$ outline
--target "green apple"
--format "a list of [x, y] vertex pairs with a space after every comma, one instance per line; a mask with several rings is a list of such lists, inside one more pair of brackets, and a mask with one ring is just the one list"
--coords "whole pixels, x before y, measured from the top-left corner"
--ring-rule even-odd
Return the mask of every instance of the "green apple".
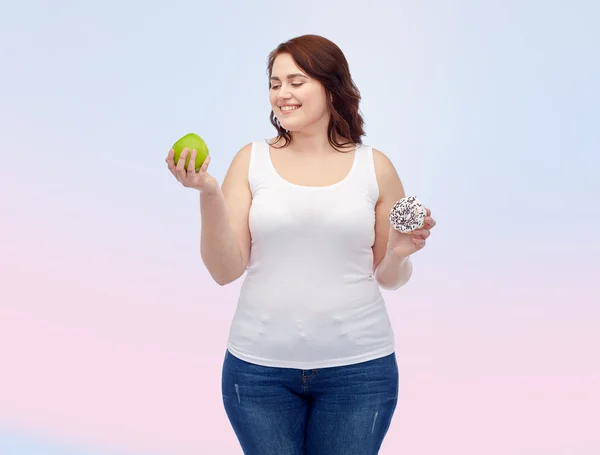
[[195, 165], [195, 170], [198, 171], [209, 154], [209, 151], [207, 146], [203, 139], [198, 135], [194, 133], [189, 133], [176, 141], [172, 148], [174, 152], [174, 163], [177, 164], [182, 151], [186, 148], [188, 149], [188, 154], [186, 159], [185, 168], [187, 168], [193, 149], [197, 150], [197, 153]]

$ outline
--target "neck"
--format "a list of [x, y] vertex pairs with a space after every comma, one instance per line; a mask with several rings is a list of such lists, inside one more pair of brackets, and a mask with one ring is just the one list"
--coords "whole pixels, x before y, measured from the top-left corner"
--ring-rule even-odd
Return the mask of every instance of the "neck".
[[329, 141], [327, 131], [316, 133], [312, 133], [304, 131], [291, 132], [292, 138], [292, 142], [290, 145], [293, 150], [308, 154], [321, 155], [330, 153], [334, 150]]
[[[328, 131], [328, 121], [319, 125], [315, 125], [311, 128], [299, 131], [291, 132], [292, 140], [290, 147], [293, 151], [316, 155], [320, 155], [329, 154], [333, 152], [339, 153], [329, 142]], [[351, 149], [353, 145], [343, 147], [342, 150]], [[341, 138], [336, 138], [339, 143]], [[346, 139], [341, 142], [348, 142]]]

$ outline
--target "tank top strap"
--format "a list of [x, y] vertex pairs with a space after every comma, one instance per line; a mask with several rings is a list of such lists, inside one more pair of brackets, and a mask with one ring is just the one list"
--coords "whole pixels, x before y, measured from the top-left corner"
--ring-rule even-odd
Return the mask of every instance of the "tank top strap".
[[271, 167], [269, 144], [266, 138], [261, 140], [252, 141], [248, 173], [248, 180], [252, 194], [254, 195], [257, 190], [271, 179], [270, 165]]
[[[345, 183], [340, 188], [346, 187], [350, 186], [362, 193], [368, 195], [370, 201], [375, 205], [379, 197], [379, 188], [376, 176], [374, 161], [373, 150], [371, 146], [358, 144], [356, 149], [355, 162], [352, 167], [351, 174]], [[255, 195], [258, 190], [267, 188], [277, 186], [281, 183], [273, 169], [270, 154], [270, 147], [267, 139], [252, 141], [252, 145], [248, 173], [248, 180], [252, 194]]]
[[375, 170], [373, 149], [371, 146], [358, 144], [356, 151], [356, 158], [355, 168], [352, 177], [353, 184], [361, 187], [369, 196], [372, 202], [376, 203], [379, 197], [379, 188]]

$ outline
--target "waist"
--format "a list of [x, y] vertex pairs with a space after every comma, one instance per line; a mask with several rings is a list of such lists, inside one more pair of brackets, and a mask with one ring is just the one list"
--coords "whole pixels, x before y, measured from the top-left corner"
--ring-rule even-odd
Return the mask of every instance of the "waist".
[[271, 268], [261, 263], [248, 268], [240, 293], [240, 304], [259, 305], [263, 307], [293, 307], [319, 313], [333, 311], [338, 309], [364, 305], [381, 298], [381, 293], [370, 267], [360, 267], [349, 265], [340, 268], [324, 267], [280, 267]]
[[278, 299], [260, 299], [247, 293], [242, 293], [230, 330], [229, 345], [238, 355], [243, 356], [249, 361], [280, 366], [303, 365], [333, 365], [365, 358], [374, 354], [379, 355], [392, 349], [394, 344], [392, 329], [384, 301], [381, 295], [346, 300], [335, 298], [333, 302], [323, 298], [302, 302], [292, 293], [280, 293]]

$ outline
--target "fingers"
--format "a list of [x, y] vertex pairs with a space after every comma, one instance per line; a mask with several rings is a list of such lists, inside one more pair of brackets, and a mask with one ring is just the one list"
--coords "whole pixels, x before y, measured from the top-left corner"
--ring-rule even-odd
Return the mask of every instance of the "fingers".
[[[206, 174], [205, 174], [210, 163], [210, 158], [208, 155], [197, 172], [196, 169], [196, 161], [198, 152], [195, 148], [191, 152], [187, 147], [182, 150], [176, 165], [174, 161], [174, 150], [172, 149], [169, 151], [165, 161], [168, 165], [170, 171], [181, 184], [186, 187], [201, 189], [206, 183], [208, 181], [212, 182], [213, 178]], [[186, 166], [186, 161], [188, 161], [189, 156], [189, 161]]]
[[421, 228], [423, 229], [416, 230], [412, 232], [413, 238], [416, 239], [420, 239], [424, 240], [428, 238], [430, 235], [430, 231], [429, 229]]
[[195, 173], [196, 175], [195, 166], [197, 154], [197, 150], [193, 149], [191, 153], [189, 163], [188, 162], [187, 169], [188, 175], [193, 176]]
[[169, 150], [169, 151], [165, 161], [167, 163], [169, 171], [176, 177], [176, 167], [174, 161], [174, 151], [173, 149]]
[[179, 181], [183, 183], [184, 182], [187, 175], [187, 172], [185, 168], [185, 164], [188, 153], [189, 152], [187, 148], [186, 148], [181, 152], [176, 168], [176, 176]]
[[415, 237], [413, 238], [413, 242], [417, 247], [422, 248], [426, 245], [426, 240], [421, 238]]
[[165, 157], [165, 161], [168, 165], [169, 164], [174, 162], [174, 150], [172, 149], [170, 149], [166, 158]]
[[430, 230], [425, 228], [421, 228], [412, 232], [412, 239], [414, 244], [419, 248], [423, 248], [426, 244], [426, 239], [429, 238], [430, 234]]
[[424, 224], [423, 228], [427, 229], [431, 229], [436, 225], [436, 221], [430, 216], [427, 216], [424, 220]]
[[207, 171], [210, 160], [210, 156], [208, 155], [205, 160], [203, 164], [200, 169], [200, 172], [205, 172]]

